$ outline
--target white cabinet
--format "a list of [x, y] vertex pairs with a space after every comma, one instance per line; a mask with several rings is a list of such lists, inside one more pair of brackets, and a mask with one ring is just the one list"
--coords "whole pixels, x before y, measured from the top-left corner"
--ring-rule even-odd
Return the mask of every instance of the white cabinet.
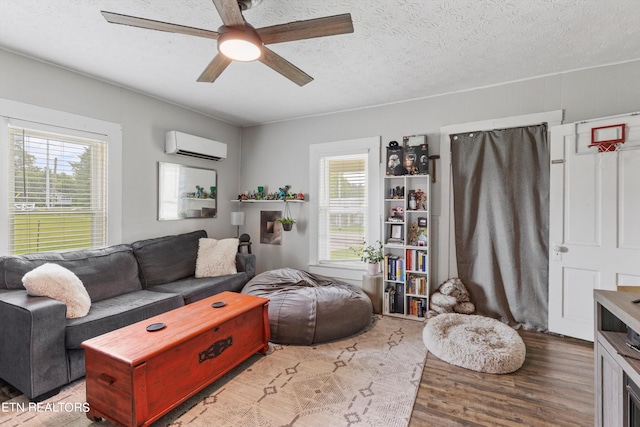
[[383, 261], [383, 314], [393, 316], [406, 317], [417, 320], [423, 320], [428, 309], [428, 297], [430, 293], [430, 257], [431, 251], [429, 227], [430, 185], [429, 175], [404, 175], [402, 176], [385, 176], [384, 183], [383, 242], [385, 257]]
[[610, 355], [603, 345], [596, 343], [596, 368], [598, 381], [597, 388], [597, 399], [599, 410], [597, 417], [598, 419], [597, 426], [623, 426], [624, 404], [623, 398], [624, 394], [624, 374], [622, 369], [616, 362], [613, 356]]
[[628, 344], [633, 344], [630, 331], [640, 332], [640, 307], [634, 301], [640, 298], [640, 293], [623, 292], [603, 290], [594, 290], [595, 306], [595, 341], [594, 345], [595, 361], [595, 389], [596, 427], [636, 426], [640, 421], [640, 352], [630, 348]]

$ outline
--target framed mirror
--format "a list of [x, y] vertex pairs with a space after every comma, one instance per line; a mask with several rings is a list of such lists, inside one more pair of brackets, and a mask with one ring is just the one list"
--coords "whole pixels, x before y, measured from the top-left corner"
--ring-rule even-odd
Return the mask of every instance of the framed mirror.
[[217, 175], [216, 170], [163, 162], [158, 162], [158, 220], [172, 220], [196, 218], [212, 218], [217, 216]]

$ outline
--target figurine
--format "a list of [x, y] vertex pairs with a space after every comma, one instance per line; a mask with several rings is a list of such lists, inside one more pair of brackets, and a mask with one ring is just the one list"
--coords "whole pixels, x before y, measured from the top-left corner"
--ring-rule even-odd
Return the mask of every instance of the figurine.
[[409, 244], [413, 246], [418, 244], [418, 234], [419, 230], [418, 223], [416, 222], [412, 222], [409, 226], [408, 237], [407, 235]]
[[394, 207], [390, 209], [390, 213], [389, 222], [400, 222], [404, 220], [404, 208], [400, 206], [398, 207]]
[[291, 187], [289, 185], [285, 185], [284, 188], [279, 188], [279, 192], [277, 196], [277, 199], [281, 199], [286, 200], [288, 193], [288, 192]]
[[420, 246], [427, 246], [427, 236], [425, 235], [426, 231], [425, 229], [420, 229], [420, 233], [417, 239], [417, 245]]
[[416, 193], [412, 189], [409, 193], [409, 198], [408, 209], [411, 210], [416, 210], [418, 209]]
[[421, 189], [417, 189], [415, 192], [416, 202], [416, 209], [425, 210], [426, 208], [426, 195]]

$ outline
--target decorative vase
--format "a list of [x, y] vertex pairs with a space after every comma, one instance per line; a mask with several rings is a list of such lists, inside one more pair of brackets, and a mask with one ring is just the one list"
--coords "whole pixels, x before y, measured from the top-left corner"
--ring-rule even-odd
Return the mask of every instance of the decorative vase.
[[367, 274], [372, 275], [378, 274], [379, 272], [379, 263], [367, 263]]

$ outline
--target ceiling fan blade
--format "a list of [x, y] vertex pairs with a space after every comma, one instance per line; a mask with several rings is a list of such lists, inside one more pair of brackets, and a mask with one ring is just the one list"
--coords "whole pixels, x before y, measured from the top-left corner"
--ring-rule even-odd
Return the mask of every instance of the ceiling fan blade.
[[231, 60], [223, 55], [219, 54], [218, 53], [208, 65], [197, 80], [199, 82], [208, 82], [213, 83], [221, 74], [231, 62]]
[[158, 21], [110, 12], [105, 11], [101, 11], [102, 14], [109, 23], [120, 24], [141, 28], [190, 35], [212, 39], [218, 39], [218, 32], [210, 30], [196, 28]]
[[237, 0], [212, 0], [225, 26], [241, 26], [245, 25], [244, 19], [241, 13], [240, 7], [238, 4]]
[[294, 22], [256, 29], [264, 44], [268, 44], [320, 37], [349, 33], [353, 33], [354, 31], [351, 15], [348, 13], [344, 14]]
[[282, 75], [300, 86], [302, 86], [314, 80], [313, 78], [279, 55], [267, 48], [263, 46], [263, 53], [259, 60], [263, 63]]

